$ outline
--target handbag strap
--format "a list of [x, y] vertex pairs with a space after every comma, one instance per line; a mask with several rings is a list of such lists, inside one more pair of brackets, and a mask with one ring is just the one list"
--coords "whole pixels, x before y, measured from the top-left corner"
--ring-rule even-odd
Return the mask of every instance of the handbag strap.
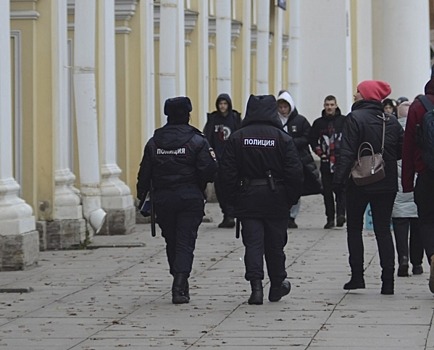
[[383, 112], [382, 116], [377, 115], [378, 118], [382, 119], [383, 123], [382, 136], [381, 150], [381, 154], [382, 156], [384, 151], [385, 137], [385, 127], [386, 121], [388, 118]]

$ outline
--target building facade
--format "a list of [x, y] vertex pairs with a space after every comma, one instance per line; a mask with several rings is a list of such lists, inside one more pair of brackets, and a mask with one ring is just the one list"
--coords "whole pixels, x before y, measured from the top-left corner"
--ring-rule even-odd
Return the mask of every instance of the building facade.
[[128, 234], [133, 230], [136, 214], [134, 202], [136, 177], [144, 145], [155, 129], [166, 122], [161, 108], [167, 97], [188, 95], [193, 102], [192, 123], [200, 129], [204, 126], [207, 112], [213, 111], [218, 93], [231, 94], [234, 108], [243, 112], [249, 94], [275, 94], [283, 88], [290, 91], [300, 112], [312, 121], [320, 115], [324, 96], [334, 94], [343, 113], [349, 112], [355, 87], [360, 80], [381, 79], [391, 83], [393, 97], [406, 96], [410, 99], [423, 92], [423, 86], [430, 76], [431, 56], [434, 38], [433, 0], [332, 0], [326, 1], [300, 0], [0, 0], [0, 7], [0, 133], [0, 269], [21, 269], [36, 263], [39, 249], [62, 249], [86, 243], [96, 234]]

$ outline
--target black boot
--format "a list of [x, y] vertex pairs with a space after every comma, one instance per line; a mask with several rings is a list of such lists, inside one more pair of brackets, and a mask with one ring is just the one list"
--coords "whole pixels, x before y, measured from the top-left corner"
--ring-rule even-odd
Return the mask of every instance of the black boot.
[[280, 283], [274, 284], [276, 283], [271, 282], [271, 284], [268, 298], [270, 302], [276, 302], [280, 300], [281, 298], [289, 293], [291, 289], [291, 285], [289, 281], [285, 280]]
[[383, 269], [381, 279], [382, 281], [381, 294], [388, 295], [393, 295], [394, 293], [394, 269]]
[[394, 280], [383, 280], [381, 290], [381, 294], [386, 295], [393, 295], [394, 293]]
[[408, 271], [409, 267], [409, 260], [407, 256], [403, 256], [400, 260], [398, 269], [397, 276], [402, 277], [408, 277], [409, 275]]
[[350, 281], [345, 284], [343, 288], [344, 289], [346, 290], [363, 289], [365, 288], [365, 283], [364, 279], [363, 274], [352, 274]]
[[248, 304], [252, 305], [262, 305], [263, 303], [263, 290], [262, 281], [260, 280], [251, 280], [250, 283], [252, 292], [248, 300]]
[[235, 227], [235, 219], [232, 217], [228, 216], [224, 216], [224, 218], [222, 222], [218, 225], [218, 228], [231, 228]]
[[183, 274], [182, 273], [178, 274], [175, 274], [172, 287], [172, 303], [175, 304], [179, 304], [188, 303], [189, 301], [187, 274]]
[[190, 300], [189, 287], [189, 285], [188, 280], [186, 280], [184, 292], [184, 295], [188, 298], [186, 299]]

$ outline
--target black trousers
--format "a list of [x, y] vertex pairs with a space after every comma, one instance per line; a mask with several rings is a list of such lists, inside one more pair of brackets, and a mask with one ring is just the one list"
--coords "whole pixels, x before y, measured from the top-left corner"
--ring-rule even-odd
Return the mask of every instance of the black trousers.
[[190, 275], [194, 256], [194, 252], [198, 228], [202, 220], [204, 213], [204, 201], [201, 199], [185, 199], [173, 192], [158, 197], [155, 201], [155, 208], [157, 217], [157, 221], [162, 231], [162, 235], [165, 239], [166, 245], [166, 250], [171, 276], [180, 273]]
[[220, 177], [217, 175], [214, 182], [215, 193], [221, 209], [224, 216], [233, 217], [234, 215], [234, 207], [226, 202], [223, 193], [223, 188]]
[[345, 194], [344, 189], [338, 192], [334, 192], [332, 184], [333, 182], [333, 172], [332, 174], [328, 168], [328, 170], [321, 168], [321, 177], [323, 188], [323, 194], [325, 209], [325, 213], [328, 221], [334, 221], [336, 212], [336, 217], [345, 216], [345, 205], [346, 207], [345, 198]]
[[350, 184], [347, 189], [347, 196], [346, 200], [347, 206], [347, 240], [349, 252], [349, 262], [351, 269], [353, 275], [363, 275], [364, 265], [364, 248], [362, 236], [364, 215], [365, 210], [369, 202], [371, 207], [374, 231], [377, 242], [382, 270], [382, 279], [393, 279], [394, 269], [394, 246], [390, 227], [391, 215], [396, 193], [375, 193], [369, 194], [359, 190], [355, 185]]
[[428, 170], [425, 172], [418, 175], [414, 192], [414, 197], [418, 212], [419, 222], [419, 228], [423, 243], [424, 248], [428, 259], [434, 254], [434, 207], [433, 203], [434, 195], [434, 171]]
[[[398, 256], [398, 262], [401, 263], [403, 256], [408, 256], [412, 265], [421, 265], [423, 257], [423, 246], [419, 228], [418, 218], [392, 218], [393, 227], [396, 245], [396, 249]], [[410, 235], [410, 245], [409, 242], [409, 233]]]
[[242, 238], [245, 249], [245, 254], [244, 258], [246, 271], [245, 276], [246, 280], [264, 280], [264, 254], [267, 267], [268, 276], [273, 284], [280, 284], [287, 276], [285, 265], [286, 256], [285, 258], [284, 248], [287, 242], [287, 230], [288, 218], [276, 219], [267, 219], [261, 218], [257, 219], [249, 218], [241, 218], [242, 230]]

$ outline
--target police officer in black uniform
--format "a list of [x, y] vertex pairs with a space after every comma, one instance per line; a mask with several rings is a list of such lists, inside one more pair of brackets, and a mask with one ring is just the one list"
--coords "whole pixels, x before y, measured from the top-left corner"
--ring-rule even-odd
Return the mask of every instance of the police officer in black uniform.
[[192, 269], [193, 257], [198, 228], [204, 215], [204, 192], [207, 182], [212, 182], [217, 170], [217, 162], [213, 151], [203, 134], [195, 128], [189, 125], [190, 113], [192, 109], [191, 100], [187, 97], [176, 97], [165, 100], [164, 114], [168, 116], [167, 124], [161, 128], [155, 130], [153, 137], [146, 144], [138, 175], [137, 193], [140, 200], [144, 200], [152, 186], [152, 197], [156, 215], [156, 220], [161, 229], [166, 242], [166, 251], [171, 274], [174, 278], [172, 289], [172, 302], [176, 304], [189, 303], [189, 295], [188, 278]]
[[262, 281], [264, 277], [263, 260], [264, 253], [269, 277], [271, 283], [268, 299], [273, 302], [278, 301], [290, 291], [290, 284], [286, 277], [284, 248], [287, 242], [287, 234], [288, 212], [291, 206], [298, 201], [303, 185], [303, 168], [293, 140], [282, 128], [282, 124], [278, 117], [276, 98], [272, 95], [255, 96], [251, 95], [247, 105], [246, 115], [240, 129], [231, 135], [226, 145], [220, 165], [220, 176], [222, 176], [225, 196], [235, 206], [235, 216], [241, 221], [242, 229], [241, 233], [245, 251], [246, 280], [250, 281], [252, 292], [248, 304], [263, 304], [263, 290]]

